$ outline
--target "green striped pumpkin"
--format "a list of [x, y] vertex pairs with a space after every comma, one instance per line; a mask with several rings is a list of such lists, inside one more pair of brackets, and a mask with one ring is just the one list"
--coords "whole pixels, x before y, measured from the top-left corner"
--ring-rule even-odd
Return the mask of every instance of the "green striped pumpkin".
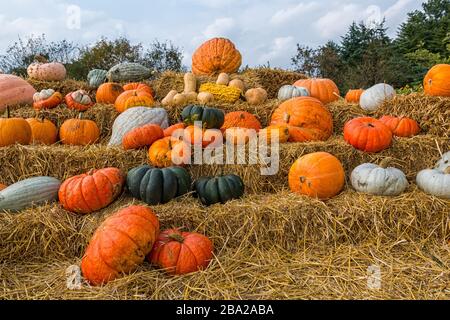
[[136, 63], [122, 63], [115, 66], [109, 70], [107, 74], [107, 78], [109, 82], [136, 82], [144, 80], [150, 78], [152, 74], [151, 70], [140, 64]]
[[107, 70], [95, 69], [90, 71], [87, 77], [89, 87], [94, 88], [98, 88], [99, 86], [107, 81]]

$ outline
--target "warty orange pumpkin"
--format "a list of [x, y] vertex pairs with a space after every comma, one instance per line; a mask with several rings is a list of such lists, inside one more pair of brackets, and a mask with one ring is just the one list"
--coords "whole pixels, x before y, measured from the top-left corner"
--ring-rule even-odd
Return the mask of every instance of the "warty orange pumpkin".
[[76, 213], [85, 215], [99, 210], [104, 208], [111, 204], [122, 192], [125, 181], [125, 177], [119, 169], [115, 168], [106, 168], [98, 170], [92, 170], [85, 174], [77, 175], [66, 180], [61, 186], [59, 192], [59, 200], [65, 210]]
[[392, 134], [391, 129], [382, 122], [376, 119], [368, 117], [359, 117], [361, 118], [356, 118], [346, 123], [344, 127], [344, 139], [355, 148], [362, 151], [373, 153], [379, 152], [389, 147], [392, 142]]
[[333, 132], [333, 120], [331, 114], [319, 100], [311, 97], [298, 97], [283, 102], [273, 113], [271, 121], [271, 125], [287, 125], [289, 129], [289, 142], [324, 141], [330, 138]]
[[289, 174], [289, 185], [292, 192], [323, 200], [331, 198], [335, 196], [342, 191], [345, 181], [345, 173], [342, 164], [337, 158], [330, 154], [325, 152], [314, 153], [309, 154], [298, 159], [291, 168]]
[[117, 212], [105, 220], [95, 232], [90, 242], [82, 259], [81, 268], [84, 277], [93, 285], [102, 285], [118, 278], [122, 275], [133, 271], [137, 266], [143, 262], [151, 250], [158, 236], [160, 227], [158, 219], [154, 211], [148, 207], [142, 206], [130, 206]]
[[294, 83], [294, 87], [295, 86], [306, 88], [309, 92], [311, 97], [313, 97], [319, 100], [325, 104], [330, 103], [336, 101], [340, 98], [340, 92], [336, 84], [330, 79], [311, 78], [311, 79], [300, 80]]
[[389, 127], [394, 135], [400, 137], [411, 137], [417, 135], [420, 131], [420, 127], [418, 123], [414, 120], [406, 117], [400, 117], [384, 116], [379, 120]]
[[164, 137], [164, 133], [163, 129], [159, 126], [154, 124], [150, 124], [140, 127], [136, 128], [131, 131], [124, 136], [122, 143], [124, 149], [127, 150], [134, 149], [138, 149], [146, 146], [150, 146], [156, 141]]

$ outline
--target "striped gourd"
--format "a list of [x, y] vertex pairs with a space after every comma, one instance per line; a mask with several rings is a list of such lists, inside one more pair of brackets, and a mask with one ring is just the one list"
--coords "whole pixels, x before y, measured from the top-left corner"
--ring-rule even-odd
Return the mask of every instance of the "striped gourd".
[[89, 86], [89, 87], [94, 88], [98, 88], [99, 86], [107, 81], [107, 75], [108, 71], [100, 69], [94, 69], [89, 72], [87, 78]]
[[151, 70], [137, 63], [122, 63], [115, 66], [108, 71], [107, 76], [109, 82], [135, 82], [144, 80], [150, 78], [152, 73]]
[[58, 196], [58, 191], [60, 187], [61, 183], [58, 179], [51, 177], [36, 177], [28, 179], [16, 183], [1, 191], [0, 192], [0, 211], [9, 211], [16, 212], [33, 206], [34, 205], [38, 205], [57, 200]]
[[112, 132], [112, 136], [108, 146], [112, 147], [122, 145], [122, 141], [125, 135], [135, 128], [141, 127], [148, 124], [155, 124], [159, 126], [164, 129], [168, 128], [169, 123], [168, 118], [168, 114], [164, 109], [160, 108], [134, 107], [127, 110], [118, 116], [115, 121], [113, 125]]

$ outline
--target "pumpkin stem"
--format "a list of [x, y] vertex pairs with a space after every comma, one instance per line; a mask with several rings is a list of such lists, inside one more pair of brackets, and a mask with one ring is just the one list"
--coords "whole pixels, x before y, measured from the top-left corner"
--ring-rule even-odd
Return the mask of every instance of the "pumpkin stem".
[[176, 241], [180, 243], [183, 243], [184, 241], [184, 239], [182, 235], [178, 233], [172, 233], [168, 235], [168, 238], [171, 240]]
[[6, 106], [6, 116], [9, 120], [10, 116], [10, 111], [9, 106]]
[[82, 120], [83, 115], [84, 114], [80, 112], [78, 116], [78, 119], [81, 120]]
[[285, 113], [284, 116], [283, 120], [287, 123], [289, 123], [291, 116], [287, 113]]
[[300, 178], [300, 182], [303, 183], [307, 182], [306, 181], [306, 177], [302, 176]]

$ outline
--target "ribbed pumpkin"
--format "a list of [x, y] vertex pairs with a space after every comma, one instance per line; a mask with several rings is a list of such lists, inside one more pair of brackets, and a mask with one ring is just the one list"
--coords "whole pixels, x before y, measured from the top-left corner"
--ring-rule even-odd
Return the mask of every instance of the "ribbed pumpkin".
[[260, 139], [264, 141], [268, 144], [272, 144], [272, 134], [275, 133], [275, 136], [278, 136], [278, 143], [284, 143], [288, 142], [290, 136], [289, 131], [289, 127], [286, 125], [272, 125], [259, 131], [259, 139]]
[[127, 175], [127, 187], [132, 196], [137, 199], [141, 200], [150, 205], [164, 204], [191, 191], [191, 179], [189, 174], [184, 168], [178, 167], [172, 167], [161, 169], [154, 168], [147, 165], [144, 165], [130, 170]]
[[58, 193], [61, 183], [59, 180], [52, 177], [36, 177], [24, 180], [23, 180], [12, 185], [0, 192], [0, 211], [5, 210], [16, 212], [36, 205], [40, 205], [57, 200]]
[[66, 180], [61, 186], [59, 193], [59, 200], [63, 207], [68, 211], [80, 214], [88, 214], [104, 208], [111, 204], [122, 192], [125, 181], [125, 177], [119, 169], [115, 168], [106, 168], [98, 170], [92, 170], [85, 174], [77, 175]]
[[[194, 145], [200, 145], [201, 143], [202, 148], [206, 148], [211, 144], [216, 141], [216, 139], [222, 138], [222, 132], [218, 129], [204, 129], [200, 127], [193, 126], [189, 126], [184, 129], [183, 136], [183, 140], [187, 143]], [[176, 138], [178, 137], [173, 137]], [[223, 143], [223, 138], [222, 141]]]
[[116, 83], [103, 83], [97, 90], [96, 95], [96, 99], [97, 103], [110, 104], [115, 104], [116, 100], [124, 91], [123, 87], [120, 84]]
[[429, 70], [424, 79], [424, 90], [427, 95], [433, 96], [437, 96], [450, 97], [450, 64], [438, 64]]
[[66, 104], [69, 109], [72, 109], [80, 111], [85, 111], [92, 107], [94, 104], [91, 98], [87, 92], [83, 90], [77, 90], [77, 91], [67, 94], [65, 98]]
[[65, 79], [67, 73], [65, 68], [63, 64], [55, 62], [49, 63], [46, 59], [41, 56], [37, 56], [36, 61], [29, 65], [27, 69], [28, 76], [33, 79], [44, 81], [61, 81]]
[[147, 92], [143, 90], [129, 90], [124, 92], [116, 99], [115, 103], [115, 107], [118, 112], [122, 113], [127, 110], [134, 107], [151, 107], [154, 105], [154, 101], [152, 95]]
[[172, 229], [161, 232], [148, 258], [149, 261], [163, 269], [168, 273], [172, 275], [182, 275], [206, 269], [213, 257], [213, 252], [214, 248], [212, 242], [206, 236], [196, 233], [182, 232], [178, 229]]
[[227, 129], [236, 127], [243, 128], [252, 129], [258, 132], [262, 127], [260, 121], [252, 114], [248, 112], [244, 111], [237, 111], [231, 112], [225, 115], [224, 123], [221, 128], [224, 133]]
[[209, 129], [220, 129], [223, 125], [225, 120], [225, 116], [223, 111], [218, 109], [199, 106], [195, 105], [191, 105], [184, 108], [181, 114], [182, 119], [185, 124], [189, 126], [190, 125], [195, 125], [195, 122], [202, 122], [204, 128]]
[[0, 112], [3, 112], [7, 106], [13, 106], [23, 104], [33, 104], [33, 97], [36, 91], [28, 82], [21, 78], [13, 75], [5, 74], [0, 74]]
[[90, 120], [86, 120], [82, 119], [82, 114], [80, 114], [78, 119], [70, 119], [65, 121], [60, 128], [59, 134], [62, 143], [68, 145], [72, 145], [83, 146], [96, 143], [100, 137], [100, 131], [97, 125], [94, 121]]
[[290, 99], [303, 96], [310, 96], [310, 95], [309, 91], [305, 88], [291, 85], [284, 85], [279, 89], [278, 96], [278, 100], [282, 101], [283, 102]]
[[337, 158], [330, 154], [325, 152], [319, 152], [306, 155], [298, 159], [291, 168], [289, 174], [289, 185], [292, 192], [307, 196], [324, 200], [334, 197], [342, 191], [345, 181], [345, 173], [342, 164]]
[[107, 77], [110, 82], [130, 82], [141, 81], [150, 78], [152, 74], [151, 70], [144, 66], [138, 63], [131, 63], [125, 62], [127, 63], [121, 63], [111, 68], [107, 73]]
[[124, 136], [122, 144], [124, 149], [127, 150], [134, 149], [138, 149], [146, 146], [150, 146], [156, 141], [164, 137], [164, 132], [160, 126], [151, 124], [136, 128], [131, 131]]
[[349, 90], [345, 97], [346, 102], [352, 104], [359, 104], [362, 93], [363, 95], [364, 90], [362, 89], [351, 89], [353, 90]]
[[134, 90], [144, 91], [151, 95], [153, 98], [155, 95], [154, 90], [149, 85], [144, 83], [139, 83], [135, 82], [133, 83], [129, 83], [123, 86], [123, 88], [125, 91]]
[[32, 136], [32, 132], [30, 126], [26, 120], [22, 118], [10, 118], [9, 108], [7, 106], [6, 118], [0, 118], [0, 147], [3, 147], [16, 144], [26, 145], [30, 144]]
[[326, 141], [333, 133], [333, 121], [331, 113], [329, 112], [319, 100], [311, 97], [297, 97], [284, 102], [274, 111], [271, 121], [271, 125], [288, 125], [290, 137], [289, 142]]
[[142, 263], [150, 252], [156, 240], [159, 233], [159, 221], [154, 211], [147, 207], [143, 206], [130, 206], [119, 211], [106, 219], [95, 232], [82, 259], [81, 268], [84, 277], [93, 285], [101, 285], [118, 278], [122, 275], [134, 271], [137, 266]]
[[242, 63], [242, 58], [241, 54], [230, 40], [223, 38], [214, 38], [202, 44], [194, 53], [192, 59], [192, 70], [195, 75], [217, 75], [221, 73], [233, 73], [237, 72]]
[[307, 89], [310, 94], [310, 96], [315, 98], [319, 100], [325, 104], [333, 102], [338, 100], [340, 95], [339, 90], [337, 86], [332, 80], [328, 79], [313, 78], [309, 79], [300, 80], [294, 83], [294, 86], [302, 87]]
[[224, 204], [229, 201], [240, 198], [244, 195], [245, 189], [244, 183], [240, 177], [236, 175], [232, 174], [230, 175], [221, 176], [215, 177], [203, 177], [194, 182], [194, 186], [195, 194], [200, 200], [204, 205], [209, 206], [218, 203]]
[[31, 142], [35, 144], [40, 144], [51, 145], [57, 142], [58, 133], [58, 129], [51, 121], [42, 117], [40, 118], [30, 118], [26, 120], [31, 128], [32, 135]]
[[384, 116], [379, 120], [389, 127], [395, 136], [404, 137], [411, 137], [416, 135], [420, 132], [420, 128], [418, 124], [415, 120], [405, 117], [400, 117]]
[[190, 145], [189, 145], [183, 141], [178, 140], [171, 137], [166, 137], [153, 143], [148, 152], [150, 164], [156, 167], [162, 168], [169, 167], [175, 165], [182, 165], [189, 164], [191, 155], [190, 150]]
[[383, 83], [375, 85], [368, 89], [364, 91], [361, 95], [359, 105], [360, 103], [361, 108], [365, 110], [370, 112], [375, 111], [386, 101], [393, 99], [396, 95], [395, 89], [390, 85]]
[[88, 73], [87, 80], [89, 87], [93, 88], [97, 88], [101, 85], [107, 81], [106, 74], [107, 76], [107, 72], [106, 70], [98, 69], [93, 69]]
[[361, 117], [349, 121], [345, 124], [344, 131], [344, 139], [356, 149], [367, 152], [374, 153], [382, 151], [388, 148], [392, 142], [392, 133], [388, 126], [376, 119], [368, 117]]
[[60, 105], [63, 100], [61, 93], [57, 92], [56, 92], [52, 89], [46, 89], [34, 94], [33, 99], [33, 108], [36, 110], [51, 109], [56, 107]]
[[168, 137], [173, 135], [177, 130], [181, 130], [185, 129], [186, 125], [183, 123], [177, 123], [164, 130], [164, 137]]

